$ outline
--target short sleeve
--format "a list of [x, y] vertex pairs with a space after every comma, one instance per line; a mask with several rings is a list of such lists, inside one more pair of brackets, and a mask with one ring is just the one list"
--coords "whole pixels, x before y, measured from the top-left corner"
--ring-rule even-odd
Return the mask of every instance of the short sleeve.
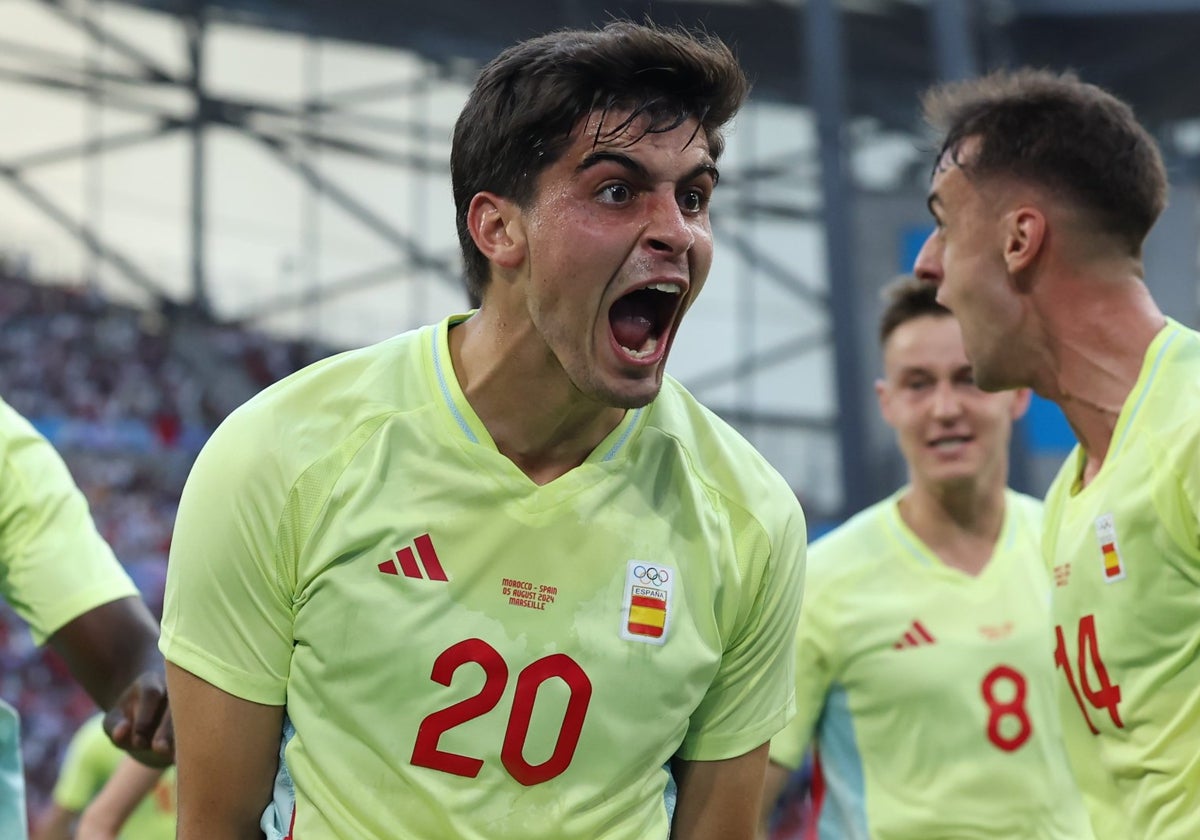
[[268, 705], [284, 705], [293, 644], [293, 612], [294, 564], [289, 570], [277, 543], [280, 523], [292, 483], [271, 434], [270, 415], [243, 407], [226, 419], [200, 453], [182, 493], [169, 556], [160, 647], [167, 660], [207, 682], [242, 699]]
[[0, 591], [13, 608], [29, 625], [38, 644], [75, 618], [103, 604], [138, 594], [135, 586], [95, 527], [86, 499], [76, 485], [65, 463], [49, 442], [7, 405], [0, 402]]
[[749, 602], [724, 651], [718, 671], [703, 701], [693, 713], [688, 732], [677, 754], [685, 760], [720, 760], [745, 754], [768, 742], [794, 713], [794, 642], [803, 591], [806, 547], [806, 528], [801, 508], [785, 485], [791, 505], [773, 535], [752, 519], [736, 540], [736, 549], [743, 560], [745, 595]]
[[832, 642], [824, 628], [822, 609], [830, 606], [831, 600], [817, 593], [811, 577], [807, 585], [806, 599], [797, 628], [795, 681], [796, 689], [796, 713], [784, 728], [771, 740], [770, 755], [771, 760], [793, 771], [799, 769], [812, 738], [814, 727], [823, 710], [835, 667]]

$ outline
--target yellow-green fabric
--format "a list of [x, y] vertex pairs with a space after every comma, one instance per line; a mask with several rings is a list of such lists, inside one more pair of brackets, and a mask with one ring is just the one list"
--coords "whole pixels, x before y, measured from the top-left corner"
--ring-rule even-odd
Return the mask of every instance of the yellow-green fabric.
[[104, 603], [138, 594], [137, 590], [96, 529], [86, 501], [57, 452], [29, 423], [0, 399], [0, 594], [28, 625], [39, 644], [72, 619]]
[[1080, 448], [1070, 454], [1047, 496], [1044, 550], [1058, 585], [1053, 589], [1060, 702], [1069, 751], [1100, 840], [1192, 840], [1200, 836], [1200, 335], [1171, 320], [1146, 351], [1139, 377], [1120, 411], [1106, 458], [1090, 484], [1079, 489], [1084, 459]]
[[[41, 644], [57, 630], [84, 613], [103, 604], [137, 594], [136, 588], [96, 529], [86, 501], [61, 458], [48, 441], [4, 401], [0, 399], [0, 594], [28, 625], [36, 642]], [[25, 836], [24, 796], [19, 749], [19, 720], [14, 709], [4, 706], [0, 711], [0, 836], [18, 838]]]
[[460, 317], [320, 362], [268, 389], [229, 417], [202, 452], [184, 490], [170, 558], [161, 648], [169, 660], [228, 692], [253, 702], [286, 706], [288, 725], [275, 803], [264, 821], [272, 838], [295, 828], [296, 837], [409, 838], [413, 840], [577, 840], [666, 838], [666, 764], [673, 755], [708, 761], [740, 755], [766, 742], [792, 714], [794, 630], [802, 586], [806, 526], [794, 493], [757, 452], [669, 378], [655, 402], [628, 415], [581, 466], [540, 487], [500, 453], [460, 389], [449, 359], [447, 331]]
[[814, 741], [824, 792], [817, 815], [818, 838], [884, 838], [891, 840], [1085, 840], [1092, 837], [1079, 793], [1071, 777], [1060, 733], [1050, 641], [1049, 582], [1040, 554], [1041, 503], [1012, 491], [1006, 492], [1004, 524], [988, 566], [975, 578], [945, 564], [907, 526], [897, 508], [905, 489], [858, 514], [811, 546], [805, 600], [797, 637], [797, 717], [771, 741], [771, 760], [795, 770]]
[[[86, 721], [71, 739], [52, 796], [54, 802], [67, 811], [81, 813], [111, 777], [125, 754], [113, 744], [103, 730], [101, 714]], [[160, 779], [153, 792], [145, 798], [129, 816], [119, 836], [121, 840], [174, 840], [176, 825], [174, 768], [169, 768]]]

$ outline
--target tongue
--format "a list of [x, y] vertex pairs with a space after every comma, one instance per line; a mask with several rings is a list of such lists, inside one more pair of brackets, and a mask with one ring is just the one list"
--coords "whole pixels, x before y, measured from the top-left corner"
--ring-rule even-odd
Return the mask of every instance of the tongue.
[[645, 316], [630, 313], [626, 314], [614, 315], [610, 320], [613, 333], [619, 344], [627, 349], [640, 350], [650, 337], [653, 326], [652, 322]]
[[636, 293], [617, 300], [610, 309], [610, 322], [613, 334], [621, 346], [633, 350], [641, 350], [651, 337], [654, 326], [650, 312]]

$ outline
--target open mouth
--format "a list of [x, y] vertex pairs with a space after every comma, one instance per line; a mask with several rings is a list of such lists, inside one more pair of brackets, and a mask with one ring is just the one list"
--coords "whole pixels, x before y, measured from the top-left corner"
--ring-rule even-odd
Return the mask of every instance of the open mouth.
[[936, 451], [941, 450], [950, 450], [969, 443], [974, 439], [970, 436], [946, 436], [930, 441], [927, 445]]
[[609, 311], [610, 328], [615, 341], [629, 357], [636, 360], [647, 360], [657, 357], [662, 349], [682, 296], [682, 287], [673, 283], [657, 283], [628, 293], [615, 301]]

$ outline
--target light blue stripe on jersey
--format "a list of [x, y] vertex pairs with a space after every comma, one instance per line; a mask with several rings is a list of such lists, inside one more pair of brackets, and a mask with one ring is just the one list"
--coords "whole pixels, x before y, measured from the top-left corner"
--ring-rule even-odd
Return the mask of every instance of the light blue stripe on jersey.
[[616, 457], [635, 429], [642, 412], [641, 407], [634, 412], [622, 434], [605, 455], [602, 460], [607, 461], [611, 460]]
[[670, 760], [662, 767], [667, 775], [667, 783], [664, 792], [664, 803], [667, 819], [667, 825], [670, 826], [673, 822], [673, 818], [677, 803], [677, 785], [672, 772]]
[[1150, 390], [1150, 385], [1156, 376], [1159, 367], [1165, 355], [1167, 350], [1178, 336], [1178, 332], [1174, 330], [1174, 325], [1169, 323], [1165, 329], [1171, 329], [1172, 333], [1158, 350], [1149, 375], [1136, 403], [1131, 411], [1118, 440], [1112, 447], [1110, 453], [1106, 456], [1106, 460], [1112, 460], [1120, 450], [1126, 435]]
[[458, 424], [471, 443], [479, 443], [478, 439], [463, 416], [452, 398], [443, 367], [440, 354], [440, 336], [443, 326], [439, 326], [431, 331], [432, 338], [434, 366], [440, 389], [446, 403]]
[[274, 784], [272, 800], [265, 810], [260, 821], [266, 840], [284, 840], [289, 836], [295, 807], [295, 788], [285, 761], [285, 751], [289, 743], [295, 735], [295, 730], [289, 719], [285, 717], [281, 738], [278, 768]]
[[825, 790], [818, 821], [818, 840], [869, 840], [862, 761], [855, 734], [846, 691], [841, 685], [833, 684], [827, 694], [826, 701], [817, 725], [817, 741], [819, 745], [821, 769]]

